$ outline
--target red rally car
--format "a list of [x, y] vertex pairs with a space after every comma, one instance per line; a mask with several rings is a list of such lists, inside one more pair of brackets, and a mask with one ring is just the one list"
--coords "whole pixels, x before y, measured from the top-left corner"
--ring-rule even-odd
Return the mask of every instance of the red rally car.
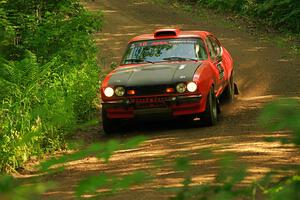
[[133, 38], [129, 43], [127, 49], [119, 67], [118, 67], [107, 75], [102, 83], [101, 91], [103, 128], [106, 134], [115, 132], [120, 130], [121, 122], [145, 116], [162, 115], [168, 115], [172, 117], [188, 117], [193, 118], [198, 117], [200, 122], [208, 126], [214, 125], [217, 121], [220, 109], [219, 104], [219, 100], [221, 96], [229, 102], [233, 100], [236, 89], [234, 82], [234, 75], [233, 60], [230, 54], [221, 44], [213, 34], [205, 31], [182, 31], [178, 29], [160, 29], [151, 34], [146, 34]]

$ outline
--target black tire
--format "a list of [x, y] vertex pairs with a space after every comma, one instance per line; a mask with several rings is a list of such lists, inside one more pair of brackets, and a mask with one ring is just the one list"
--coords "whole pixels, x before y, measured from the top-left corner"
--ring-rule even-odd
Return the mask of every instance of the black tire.
[[107, 113], [104, 108], [102, 111], [102, 124], [103, 130], [106, 135], [109, 135], [114, 134], [120, 131], [119, 125], [120, 126], [119, 120], [114, 119], [110, 119], [107, 117]]
[[204, 113], [203, 112], [200, 118], [200, 121], [202, 125], [207, 126], [212, 126], [216, 124], [218, 120], [218, 102], [214, 92], [213, 88], [211, 88], [209, 93], [207, 97], [206, 105], [206, 109]]
[[175, 121], [176, 123], [186, 126], [188, 126], [192, 125], [193, 121], [196, 116], [194, 115], [185, 115], [178, 117]]
[[232, 74], [229, 80], [229, 82], [223, 93], [223, 99], [225, 103], [232, 103], [234, 100], [234, 96], [235, 92], [233, 91], [235, 91], [234, 80], [233, 74]]

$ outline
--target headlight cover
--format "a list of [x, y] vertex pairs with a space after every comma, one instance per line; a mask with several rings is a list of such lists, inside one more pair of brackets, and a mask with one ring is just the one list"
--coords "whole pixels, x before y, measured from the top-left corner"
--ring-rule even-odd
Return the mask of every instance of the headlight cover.
[[189, 82], [187, 85], [187, 90], [190, 92], [195, 92], [197, 89], [197, 84], [194, 82]]
[[178, 85], [177, 83], [176, 90], [178, 93], [184, 93], [186, 91], [187, 87], [185, 83], [179, 83]]
[[119, 87], [116, 87], [114, 92], [115, 92], [116, 95], [120, 97], [123, 96], [124, 96], [125, 92], [125, 88], [121, 86], [117, 86]]
[[106, 89], [105, 87], [104, 94], [106, 97], [112, 97], [114, 95], [114, 91], [113, 88], [109, 87], [107, 87]]

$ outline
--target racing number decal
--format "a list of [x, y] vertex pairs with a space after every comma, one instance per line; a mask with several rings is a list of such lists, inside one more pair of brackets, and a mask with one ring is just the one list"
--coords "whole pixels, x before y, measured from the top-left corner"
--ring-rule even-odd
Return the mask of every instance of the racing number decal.
[[220, 61], [217, 65], [217, 68], [219, 72], [219, 77], [220, 75], [219, 79], [222, 80], [224, 77], [224, 67], [223, 69], [222, 65]]

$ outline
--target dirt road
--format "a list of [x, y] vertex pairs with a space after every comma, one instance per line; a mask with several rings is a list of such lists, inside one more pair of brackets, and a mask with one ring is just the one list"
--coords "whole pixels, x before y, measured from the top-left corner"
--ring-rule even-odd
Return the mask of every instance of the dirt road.
[[[194, 127], [179, 125], [173, 126], [174, 122], [148, 122], [138, 126], [133, 131], [113, 138], [121, 140], [143, 134], [150, 138], [142, 147], [133, 151], [119, 152], [113, 156], [111, 162], [107, 165], [95, 158], [91, 158], [71, 164], [64, 173], [55, 176], [45, 177], [45, 180], [52, 179], [60, 183], [59, 189], [47, 193], [43, 198], [52, 199], [73, 199], [72, 191], [78, 180], [87, 176], [101, 172], [112, 174], [125, 174], [138, 169], [154, 170], [150, 164], [154, 159], [163, 156], [171, 158], [181, 155], [194, 155], [202, 149], [209, 147], [221, 147], [225, 151], [232, 151], [239, 155], [242, 161], [248, 164], [250, 174], [247, 180], [255, 180], [271, 169], [300, 164], [299, 152], [289, 146], [284, 146], [276, 142], [268, 143], [263, 140], [270, 135], [281, 136], [285, 133], [274, 133], [266, 132], [258, 127], [256, 119], [264, 103], [272, 100], [278, 96], [286, 96], [295, 97], [300, 96], [300, 61], [299, 57], [289, 56], [286, 50], [279, 48], [259, 34], [252, 35], [247, 30], [233, 26], [224, 17], [213, 14], [203, 13], [203, 16], [197, 16], [166, 6], [157, 5], [147, 0], [95, 0], [87, 5], [89, 9], [94, 10], [102, 9], [105, 15], [105, 25], [103, 31], [96, 36], [96, 41], [101, 51], [106, 68], [112, 62], [119, 62], [127, 42], [130, 38], [143, 33], [149, 33], [158, 28], [171, 27], [176, 27], [184, 29], [198, 29], [207, 30], [215, 34], [234, 57], [237, 76], [237, 82], [241, 93], [233, 105], [228, 106], [223, 109], [220, 121], [216, 126], [208, 128]], [[169, 169], [161, 169], [156, 175], [157, 179], [145, 185], [113, 197], [107, 197], [107, 199], [167, 199], [166, 195], [154, 189], [163, 186], [177, 186], [182, 180], [180, 176]], [[194, 166], [193, 181], [199, 184], [213, 179], [216, 168], [212, 162], [202, 162], [195, 157], [193, 161]], [[92, 127], [87, 131], [78, 133], [75, 137], [80, 140], [93, 141], [107, 140], [99, 127]]]

